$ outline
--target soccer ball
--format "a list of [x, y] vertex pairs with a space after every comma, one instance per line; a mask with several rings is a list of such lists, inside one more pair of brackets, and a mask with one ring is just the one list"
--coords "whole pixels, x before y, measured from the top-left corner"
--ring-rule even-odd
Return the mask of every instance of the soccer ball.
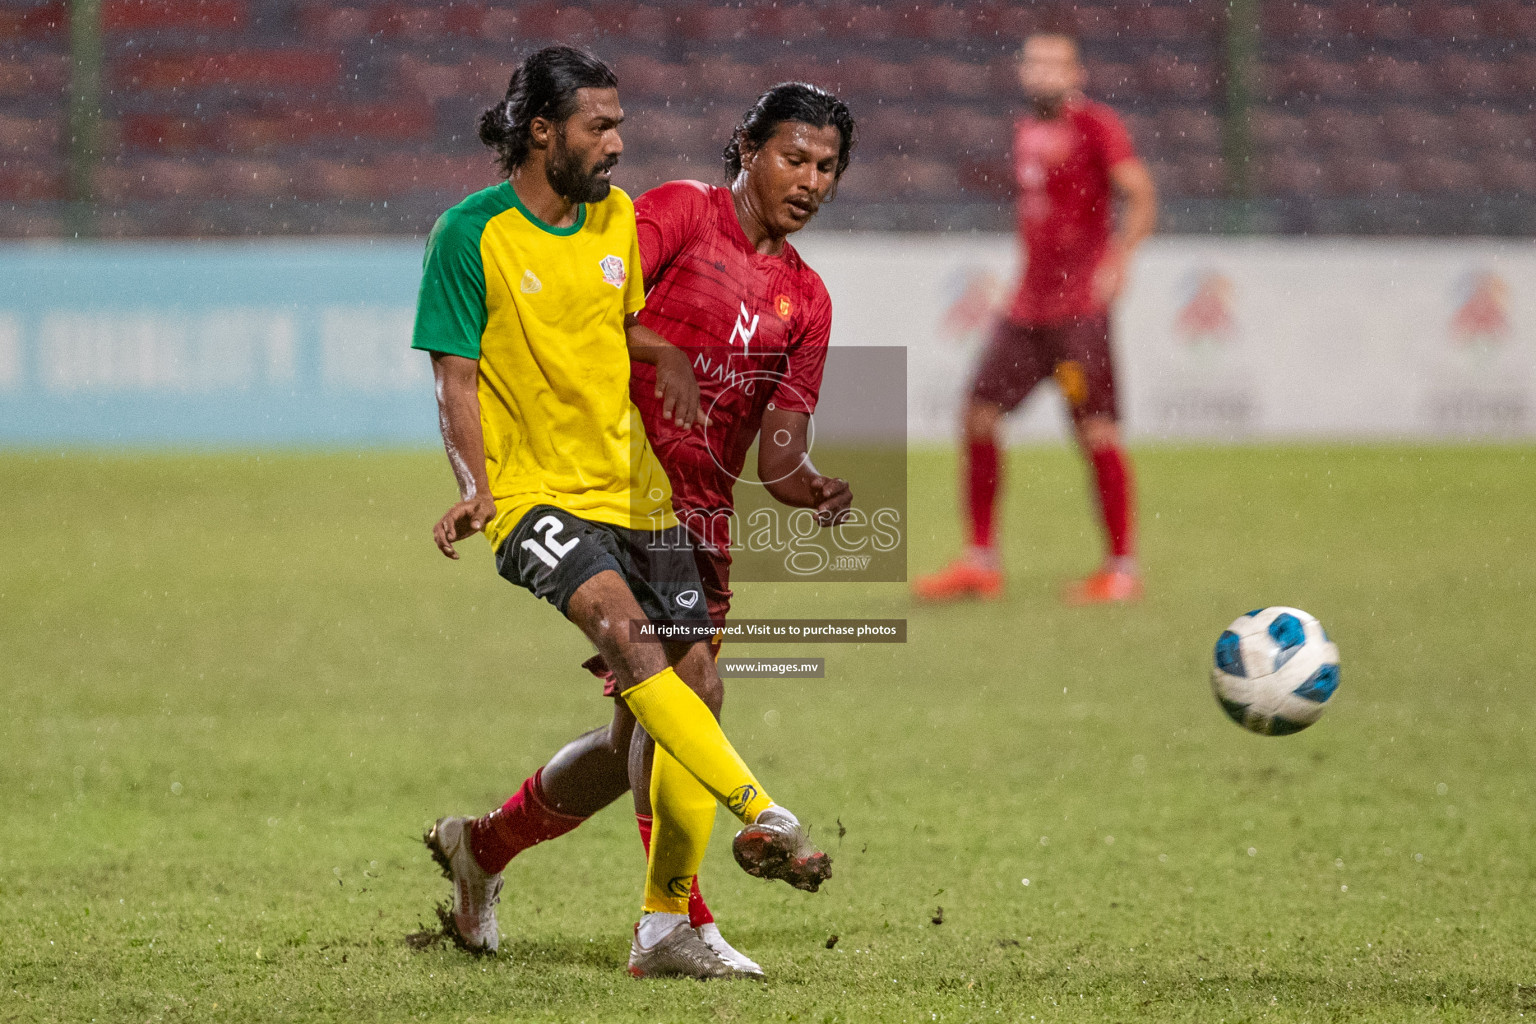
[[1216, 699], [1230, 718], [1248, 730], [1264, 735], [1286, 735], [1302, 730], [1320, 718], [1339, 681], [1339, 651], [1316, 618], [1300, 609], [1278, 606], [1252, 611], [1233, 622], [1220, 636], [1215, 644], [1212, 684]]

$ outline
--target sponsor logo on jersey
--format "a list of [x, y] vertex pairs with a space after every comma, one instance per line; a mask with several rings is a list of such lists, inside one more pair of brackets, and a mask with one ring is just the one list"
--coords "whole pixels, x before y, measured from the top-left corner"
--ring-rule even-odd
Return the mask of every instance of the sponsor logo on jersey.
[[624, 260], [616, 255], [606, 255], [599, 263], [605, 282], [617, 288], [621, 288], [627, 279], [627, 275]]
[[542, 283], [532, 270], [527, 269], [521, 280], [520, 287], [521, 292], [525, 294], [534, 294], [542, 291]]
[[734, 345], [739, 337], [744, 353], [749, 352], [751, 340], [755, 335], [760, 319], [758, 315], [751, 315], [749, 320], [749, 314], [744, 302], [739, 305], [739, 315], [728, 341], [728, 345]]

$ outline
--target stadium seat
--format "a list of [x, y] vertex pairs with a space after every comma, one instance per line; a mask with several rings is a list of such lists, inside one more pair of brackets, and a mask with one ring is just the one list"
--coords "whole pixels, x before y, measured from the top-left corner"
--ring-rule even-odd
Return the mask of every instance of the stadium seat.
[[1269, 92], [1271, 96], [1338, 100], [1353, 98], [1358, 93], [1357, 66], [1351, 62], [1321, 57], [1304, 53], [1293, 55], [1270, 64], [1265, 76]]
[[1472, 164], [1437, 154], [1427, 154], [1411, 157], [1403, 162], [1402, 186], [1406, 191], [1422, 195], [1449, 194], [1475, 192], [1480, 190], [1480, 174]]
[[688, 81], [693, 91], [716, 100], [741, 104], [756, 98], [770, 85], [768, 70], [761, 64], [744, 62], [727, 58], [696, 58], [688, 61]]
[[1137, 71], [1134, 65], [1104, 61], [1089, 64], [1089, 93], [1111, 104], [1116, 102], [1137, 98], [1140, 92], [1137, 82]]
[[1222, 195], [1225, 190], [1225, 165], [1221, 157], [1213, 153], [1188, 153], [1177, 158], [1179, 191], [1175, 194], [1192, 197], [1214, 197]]
[[929, 118], [928, 128], [935, 140], [953, 154], [974, 157], [1006, 157], [1011, 148], [1011, 122], [1007, 117], [967, 106], [950, 105], [938, 109]]
[[233, 154], [271, 151], [293, 146], [311, 146], [329, 143], [351, 146], [361, 143], [410, 143], [431, 140], [435, 131], [435, 114], [427, 103], [392, 103], [305, 105], [256, 114], [231, 114], [216, 128], [215, 137], [222, 150]]
[[194, 89], [230, 86], [263, 89], [317, 90], [333, 88], [341, 83], [342, 65], [339, 55], [333, 52], [296, 49], [269, 49], [222, 52], [192, 52], [131, 58], [117, 65], [115, 79], [120, 88], [153, 91]]
[[1369, 155], [1346, 152], [1335, 154], [1325, 163], [1321, 185], [1322, 194], [1341, 196], [1378, 196], [1393, 193], [1399, 190], [1402, 177], [1401, 167], [1394, 161]]
[[363, 165], [354, 159], [311, 159], [302, 161], [295, 169], [294, 195], [302, 200], [366, 200], [387, 198], [390, 194], [388, 183], [380, 181], [379, 176], [371, 167]]
[[1310, 150], [1338, 149], [1371, 152], [1378, 150], [1383, 143], [1380, 116], [1350, 107], [1316, 107], [1303, 117], [1303, 135]]
[[60, 54], [39, 54], [30, 57], [18, 56], [0, 59], [0, 98], [29, 99], [51, 96], [61, 100], [69, 79], [70, 67], [68, 56]]
[[839, 5], [828, 7], [824, 17], [829, 36], [857, 43], [883, 42], [896, 35], [901, 21], [914, 8], [903, 8], [902, 13], [897, 13], [892, 7], [878, 4], [862, 4], [858, 5]]
[[1157, 159], [1147, 162], [1148, 170], [1160, 195], [1165, 197], [1186, 195], [1182, 178], [1182, 169], [1176, 161]]
[[1530, 96], [1536, 95], [1536, 52], [1512, 53], [1500, 61], [1500, 70], [1504, 88], [1504, 94], [1518, 102], [1523, 96], [1528, 104]]
[[1187, 59], [1171, 53], [1158, 53], [1144, 60], [1138, 69], [1138, 81], [1142, 89], [1149, 95], [1163, 100], [1187, 102], [1208, 99], [1214, 93], [1215, 77], [1212, 65]]
[[68, 16], [65, 2], [55, 2], [19, 7], [0, 8], [0, 41], [63, 39], [67, 33]]
[[33, 117], [18, 114], [13, 115], [0, 112], [0, 153], [12, 158], [40, 159], [59, 154], [64, 122], [59, 116]]
[[620, 57], [612, 63], [624, 97], [645, 98], [662, 98], [685, 93], [688, 88], [687, 71], [683, 65], [666, 63], [653, 57], [636, 55]]
[[119, 122], [118, 142], [125, 151], [152, 153], [163, 155], [189, 155], [201, 152], [215, 143], [215, 135], [205, 119], [181, 115], [136, 112], [123, 115]]
[[1196, 3], [1166, 3], [1153, 5], [1117, 4], [1112, 8], [1120, 12], [1125, 24], [1125, 40], [1139, 42], [1147, 40], [1165, 43], [1184, 43], [1197, 39], [1215, 39], [1219, 25], [1217, 9], [1210, 4]]
[[877, 107], [861, 117], [859, 123], [861, 137], [860, 146], [871, 154], [913, 154], [926, 155], [942, 147], [938, 127], [930, 116], [918, 114], [913, 108], [890, 105]]
[[194, 31], [201, 33], [239, 31], [247, 25], [248, 13], [246, 0], [107, 0], [101, 7], [102, 29], [108, 33], [138, 33], [168, 30]]
[[1412, 23], [1415, 34], [1420, 38], [1437, 42], [1466, 43], [1476, 41], [1481, 35], [1480, 13], [1475, 6], [1464, 4], [1453, 4], [1434, 2], [1417, 2], [1412, 5]]
[[1485, 35], [1502, 40], [1525, 42], [1536, 38], [1536, 5], [1518, 0], [1492, 0], [1482, 4], [1479, 10], [1480, 24]]
[[954, 4], [940, 4], [929, 6], [919, 6], [910, 24], [911, 34], [919, 38], [940, 42], [951, 43], [963, 42], [971, 36], [974, 19], [972, 12]]
[[1387, 3], [1348, 3], [1340, 6], [1339, 17], [1340, 27], [1345, 31], [1367, 40], [1406, 40], [1412, 38], [1414, 33], [1410, 7]]
[[57, 162], [29, 160], [0, 159], [0, 199], [17, 202], [58, 200], [65, 198], [65, 186], [62, 168]]
[[1397, 106], [1387, 110], [1380, 116], [1386, 143], [1393, 152], [1403, 156], [1426, 152], [1435, 152], [1456, 142], [1453, 120], [1413, 106]]
[[1506, 153], [1491, 155], [1480, 160], [1478, 165], [1482, 187], [1488, 192], [1498, 194], [1519, 194], [1536, 199], [1536, 159], [1527, 153]]
[[933, 99], [953, 98], [980, 99], [991, 95], [990, 70], [987, 65], [941, 56], [925, 58], [914, 68], [916, 82]]
[[1442, 93], [1465, 99], [1485, 99], [1500, 96], [1504, 90], [1503, 77], [1497, 64], [1493, 61], [1479, 58], [1463, 53], [1452, 53], [1442, 56], [1434, 65], [1434, 75], [1436, 84]]
[[1160, 153], [1205, 157], [1214, 156], [1221, 150], [1221, 124], [1218, 118], [1204, 107], [1168, 107], [1153, 118]]
[[1452, 121], [1457, 140], [1463, 148], [1472, 153], [1483, 152], [1490, 154], [1523, 150], [1528, 146], [1531, 137], [1530, 124], [1526, 116], [1480, 106], [1471, 105], [1459, 108]]
[[1304, 122], [1300, 116], [1274, 107], [1259, 107], [1250, 113], [1250, 131], [1253, 144], [1261, 153], [1274, 154], [1290, 154], [1306, 150], [1308, 144]]
[[366, 38], [372, 31], [373, 18], [368, 10], [358, 7], [334, 7], [328, 4], [317, 3], [306, 6], [299, 12], [299, 23], [307, 39], [333, 44], [344, 43]]
[[93, 173], [92, 188], [95, 199], [104, 202], [121, 202], [149, 200], [199, 198], [215, 194], [216, 190], [207, 169], [195, 161], [170, 158], [153, 158], [144, 160], [105, 164]]
[[1359, 80], [1364, 90], [1370, 94], [1394, 101], [1427, 97], [1434, 93], [1435, 88], [1428, 68], [1419, 62], [1381, 54], [1369, 54], [1358, 65]]
[[1280, 3], [1262, 5], [1260, 22], [1263, 36], [1269, 39], [1286, 40], [1317, 40], [1331, 38], [1338, 30], [1336, 23], [1336, 11], [1333, 7], [1310, 3]]

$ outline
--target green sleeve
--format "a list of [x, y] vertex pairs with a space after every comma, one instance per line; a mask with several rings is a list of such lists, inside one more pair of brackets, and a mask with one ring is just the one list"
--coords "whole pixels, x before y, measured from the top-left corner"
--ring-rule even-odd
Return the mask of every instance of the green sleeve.
[[470, 216], [456, 207], [440, 217], [428, 238], [412, 342], [412, 348], [478, 359], [487, 318], [485, 276], [479, 243], [486, 218]]

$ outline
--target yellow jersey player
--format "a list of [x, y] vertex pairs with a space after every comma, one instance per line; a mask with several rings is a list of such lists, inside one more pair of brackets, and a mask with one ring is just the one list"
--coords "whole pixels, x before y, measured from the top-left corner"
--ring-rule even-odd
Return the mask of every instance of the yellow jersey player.
[[[685, 356], [634, 319], [644, 302], [635, 214], [630, 199], [609, 180], [622, 149], [617, 79], [604, 63], [582, 50], [556, 45], [529, 55], [513, 74], [504, 101], [483, 114], [479, 136], [498, 153], [505, 180], [466, 199], [441, 217], [428, 240], [412, 347], [431, 352], [442, 436], [461, 496], [434, 527], [435, 542], [445, 556], [459, 558], [454, 543], [483, 530], [490, 541], [499, 574], [551, 603], [586, 635], [619, 679], [622, 700], [659, 748], [651, 786], [656, 824], [628, 969], [636, 975], [727, 976], [736, 971], [689, 926], [686, 896], [703, 856], [716, 800], [745, 824], [733, 845], [737, 860], [750, 872], [813, 891], [830, 873], [830, 863], [791, 813], [773, 802], [717, 725], [722, 688], [709, 651], [710, 626], [689, 536], [672, 513], [670, 488], [629, 396], [631, 358], [655, 365], [680, 422], [695, 417], [699, 395]], [[447, 925], [463, 947], [485, 953], [497, 949], [500, 873], [486, 870], [476, 857], [476, 820], [452, 815], [438, 820], [424, 840], [455, 888]], [[665, 643], [646, 627], [657, 620], [695, 626], [694, 639]]]

